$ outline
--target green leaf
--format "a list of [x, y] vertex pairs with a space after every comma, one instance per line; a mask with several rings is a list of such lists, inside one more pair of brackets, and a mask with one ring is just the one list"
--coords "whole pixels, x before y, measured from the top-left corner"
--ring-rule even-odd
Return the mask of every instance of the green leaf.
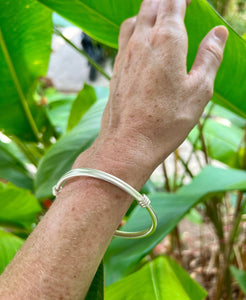
[[37, 215], [41, 212], [41, 208], [36, 198], [27, 190], [19, 188], [10, 183], [4, 184], [0, 181], [0, 226], [16, 227], [20, 228], [24, 228], [28, 230], [31, 230], [34, 222], [36, 221]]
[[89, 290], [88, 292], [85, 300], [103, 300], [104, 298], [104, 267], [103, 262], [101, 262], [96, 273]]
[[218, 117], [222, 119], [223, 120], [227, 120], [237, 127], [244, 128], [245, 126], [246, 121], [245, 118], [241, 117], [228, 109], [227, 109], [215, 104], [216, 103], [209, 102], [205, 110], [206, 111], [208, 112], [211, 107], [212, 106], [213, 106], [211, 112], [211, 118], [216, 118]]
[[77, 125], [83, 116], [90, 107], [95, 103], [97, 99], [96, 94], [93, 87], [85, 83], [82, 89], [78, 94], [72, 106], [68, 122], [67, 131], [69, 131]]
[[[56, 91], [52, 89], [48, 89], [46, 93], [46, 97], [48, 101], [47, 109], [47, 113], [51, 122], [55, 128], [58, 134], [62, 134], [66, 133], [67, 126], [70, 113], [73, 103], [76, 98], [76, 94], [64, 94]], [[94, 89], [96, 96], [97, 99], [108, 98], [109, 93], [109, 89], [105, 87], [96, 86]]]
[[246, 86], [245, 82], [246, 78], [246, 43], [205, 0], [192, 0], [190, 5], [187, 10], [185, 21], [189, 40], [189, 48], [187, 60], [188, 70], [190, 69], [192, 65], [197, 52], [198, 47], [201, 41], [210, 29], [218, 25], [223, 25], [227, 27], [229, 32], [229, 36], [224, 53], [224, 58], [216, 77], [214, 89], [213, 101], [237, 113], [245, 118], [246, 116], [246, 104], [244, 100], [246, 90]]
[[107, 99], [100, 99], [95, 103], [83, 117], [77, 126], [72, 129], [69, 133], [60, 138], [46, 153], [41, 161], [35, 179], [36, 193], [37, 199], [44, 199], [52, 195], [52, 188], [63, 174], [71, 168], [73, 163], [79, 154], [88, 148], [93, 142], [99, 133], [102, 114]]
[[2, 178], [13, 183], [18, 186], [24, 188], [31, 190], [33, 189], [33, 179], [31, 175], [27, 169], [25, 165], [17, 154], [19, 151], [17, 147], [16, 148], [13, 142], [7, 143], [5, 143], [0, 140], [0, 178]]
[[39, 132], [43, 131], [44, 127], [49, 125], [45, 116], [45, 112], [40, 108], [36, 104], [32, 98], [32, 94], [35, 88], [35, 84], [38, 77], [46, 75], [49, 60], [52, 25], [51, 14], [46, 8], [35, 1], [31, 0], [21, 0], [11, 1], [7, 0], [0, 2], [0, 60], [1, 64], [0, 73], [0, 109], [1, 113], [0, 124], [0, 129], [4, 129], [6, 133], [13, 134], [25, 139], [38, 139]]
[[[244, 131], [240, 128], [232, 124], [230, 126], [222, 124], [212, 119], [208, 119], [205, 124], [203, 130], [203, 134], [205, 141], [206, 146], [209, 157], [217, 160], [229, 166], [236, 168], [240, 168], [242, 157], [241, 160], [238, 153], [243, 137]], [[198, 127], [196, 126], [190, 133], [188, 137], [189, 140], [192, 144], [196, 141], [200, 134]], [[196, 149], [202, 149], [201, 140], [196, 145]]]
[[235, 266], [231, 265], [230, 268], [230, 270], [233, 276], [240, 287], [241, 289], [244, 293], [246, 296], [246, 271], [242, 270], [236, 268]]
[[175, 262], [166, 256], [164, 257], [160, 257], [148, 263], [138, 271], [109, 286], [105, 290], [105, 300], [126, 300], [130, 299], [139, 300], [159, 300], [163, 299], [168, 300], [201, 300], [205, 298], [207, 294], [205, 290], [200, 286], [194, 280], [190, 278], [189, 274], [184, 270]]
[[[206, 168], [197, 176], [193, 180], [189, 185], [182, 187], [176, 194], [160, 193], [155, 193], [148, 195], [158, 218], [158, 226], [154, 234], [144, 239], [136, 240], [128, 240], [117, 238], [113, 239], [104, 257], [105, 269], [105, 275], [106, 285], [113, 283], [129, 273], [142, 258], [146, 255], [172, 230], [190, 209], [201, 201], [207, 196], [212, 193], [234, 190], [246, 190], [246, 171], [231, 169], [221, 169], [210, 166]], [[137, 231], [146, 228], [150, 225], [150, 219], [146, 211], [138, 206], [131, 215], [128, 222], [122, 229], [128, 231]]]
[[112, 47], [117, 48], [117, 43], [120, 25], [123, 21], [125, 19], [131, 15], [137, 14], [141, 1], [142, 0], [120, 0], [122, 1], [106, 0], [99, 1], [93, 0], [37, 0], [42, 3], [59, 13], [59, 14], [83, 29], [83, 31], [87, 33], [95, 39]]
[[55, 128], [57, 133], [62, 134], [66, 133], [67, 125], [70, 112], [73, 102], [76, 98], [76, 94], [65, 94], [55, 91], [54, 91], [50, 94], [46, 95], [48, 101], [47, 110], [48, 117]]
[[[189, 39], [189, 47], [187, 63], [190, 70], [197, 52], [198, 47], [201, 41], [211, 28], [218, 25], [225, 25], [229, 31], [229, 36], [224, 55], [224, 59], [219, 71], [216, 79], [213, 99], [219, 104], [228, 108], [245, 117], [246, 117], [246, 103], [244, 100], [246, 92], [246, 43], [217, 13], [205, 0], [192, 0], [187, 10], [185, 21]], [[112, 47], [118, 48], [118, 37], [120, 26], [122, 21], [138, 13], [141, 0], [123, 0], [119, 1], [111, 0], [104, 0], [100, 1], [92, 0], [38, 0], [80, 27], [87, 33], [95, 39]]]
[[24, 240], [10, 233], [8, 233], [0, 229], [0, 275], [4, 270], [5, 268], [12, 259], [16, 253], [22, 245], [24, 241]]

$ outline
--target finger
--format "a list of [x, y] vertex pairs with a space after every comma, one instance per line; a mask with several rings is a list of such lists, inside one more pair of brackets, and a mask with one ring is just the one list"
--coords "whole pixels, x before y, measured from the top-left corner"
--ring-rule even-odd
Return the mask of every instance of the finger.
[[158, 10], [159, 6], [160, 0], [144, 0], [141, 5], [140, 10], [137, 17], [136, 30], [143, 30], [143, 28], [151, 28], [155, 23]]
[[128, 43], [128, 42], [134, 31], [136, 22], [136, 17], [133, 17], [128, 19], [123, 22], [120, 29], [119, 40], [119, 51], [124, 51]]
[[192, 80], [196, 81], [196, 77], [199, 80], [204, 79], [205, 81], [209, 80], [212, 90], [213, 85], [216, 75], [218, 69], [222, 61], [224, 49], [228, 35], [228, 30], [223, 26], [219, 26], [212, 29], [206, 36], [201, 43], [199, 47], [197, 55], [192, 68], [189, 74]]
[[170, 66], [177, 67], [184, 72], [186, 67], [186, 60], [188, 48], [188, 39], [186, 30], [184, 22], [185, 11], [189, 1], [185, 0], [161, 0], [159, 6], [156, 22], [153, 28], [155, 34], [154, 39], [154, 43], [156, 39], [156, 46], [165, 45], [165, 55], [170, 63]]
[[186, 8], [190, 1], [191, 0], [161, 0], [157, 16], [156, 22], [157, 26], [159, 24], [164, 25], [170, 21], [176, 21], [183, 22], [185, 16]]

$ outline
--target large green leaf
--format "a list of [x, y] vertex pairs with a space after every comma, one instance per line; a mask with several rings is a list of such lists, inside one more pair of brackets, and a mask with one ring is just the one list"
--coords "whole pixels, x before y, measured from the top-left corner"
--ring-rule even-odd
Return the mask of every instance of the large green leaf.
[[229, 31], [229, 37], [225, 48], [223, 61], [217, 75], [215, 83], [213, 100], [219, 104], [226, 107], [243, 116], [246, 117], [246, 104], [244, 100], [246, 92], [246, 43], [217, 13], [205, 0], [192, 0], [190, 6], [187, 10], [186, 19], [186, 24], [189, 40], [189, 48], [187, 62], [189, 70], [192, 65], [200, 42], [210, 29], [218, 25], [226, 25]]
[[[192, 0], [187, 10], [186, 19], [186, 25], [189, 37], [188, 70], [193, 63], [199, 45], [202, 39], [212, 27], [222, 24], [228, 27], [229, 31], [229, 36], [224, 56], [224, 60], [218, 74], [215, 85], [214, 101], [235, 111], [245, 117], [246, 115], [246, 103], [244, 100], [246, 92], [246, 42], [229, 27], [224, 21], [205, 0]], [[94, 38], [103, 43], [116, 48], [120, 25], [124, 19], [137, 14], [142, 0], [103, 0], [99, 1], [95, 0], [38, 0], [82, 28], [86, 32]]]
[[[239, 151], [240, 147], [243, 137], [244, 133], [243, 129], [239, 128], [232, 124], [230, 126], [222, 124], [212, 119], [208, 119], [205, 124], [203, 128], [203, 134], [208, 155], [210, 157], [230, 166], [230, 167], [239, 168], [242, 164], [242, 158]], [[198, 137], [199, 139], [200, 132], [197, 126], [190, 132], [188, 137], [189, 141], [194, 144]], [[201, 141], [195, 144], [197, 149], [202, 149]]]
[[[107, 285], [112, 283], [118, 280], [130, 272], [138, 262], [158, 244], [178, 223], [189, 210], [206, 196], [212, 193], [220, 192], [238, 189], [241, 190], [246, 190], [246, 172], [233, 169], [221, 169], [210, 166], [206, 168], [188, 185], [182, 187], [176, 194], [160, 193], [154, 193], [149, 195], [153, 207], [157, 214], [158, 220], [158, 226], [154, 234], [144, 239], [138, 240], [127, 240], [118, 238], [114, 238], [106, 252], [104, 261], [105, 265], [105, 280]], [[136, 231], [144, 229], [149, 225], [150, 221], [145, 210], [139, 207], [136, 207], [123, 229], [127, 231]]]
[[4, 184], [0, 181], [0, 226], [16, 227], [31, 230], [34, 222], [36, 221], [37, 215], [41, 212], [41, 208], [38, 202], [34, 196], [27, 190], [15, 187], [14, 185], [10, 183]]
[[20, 238], [10, 233], [8, 233], [0, 229], [0, 274], [2, 273], [7, 265], [12, 259], [23, 243], [25, 241]]
[[246, 271], [244, 270], [237, 269], [235, 266], [230, 266], [230, 270], [233, 275], [233, 276], [240, 287], [246, 296]]
[[18, 186], [24, 188], [32, 190], [33, 188], [33, 179], [30, 173], [27, 169], [25, 164], [22, 161], [20, 157], [19, 158], [17, 154], [19, 151], [17, 147], [16, 148], [13, 142], [7, 143], [5, 143], [0, 140], [0, 178], [2, 178], [13, 183]]
[[100, 1], [94, 0], [37, 0], [46, 5], [81, 28], [95, 39], [112, 47], [117, 48], [117, 43], [120, 24], [128, 17], [137, 13], [141, 2], [141, 0], [120, 0], [116, 1], [112, 0], [102, 0]]
[[4, 129], [9, 134], [14, 134], [26, 139], [33, 139], [38, 136], [38, 132], [43, 131], [45, 126], [48, 126], [43, 109], [38, 107], [32, 99], [32, 94], [35, 87], [35, 83], [38, 77], [45, 76], [49, 60], [51, 36], [52, 32], [52, 22], [51, 13], [46, 8], [35, 1], [31, 0], [21, 0], [11, 1], [0, 1], [0, 98], [0, 109], [1, 113], [0, 122], [0, 129]]
[[79, 154], [88, 148], [93, 142], [97, 136], [100, 129], [101, 118], [107, 99], [105, 98], [97, 101], [83, 117], [77, 126], [72, 129], [69, 133], [60, 138], [60, 140], [49, 149], [41, 161], [35, 180], [36, 190], [36, 195], [38, 199], [43, 199], [52, 196], [52, 188], [63, 174], [71, 168], [73, 163]]
[[118, 282], [107, 287], [105, 291], [105, 300], [128, 300], [132, 299], [137, 300], [175, 300], [201, 300], [205, 298], [207, 294], [205, 290], [200, 286], [194, 280], [190, 278], [189, 274], [184, 270], [175, 262], [168, 257], [160, 257], [148, 263], [138, 271], [124, 278]]

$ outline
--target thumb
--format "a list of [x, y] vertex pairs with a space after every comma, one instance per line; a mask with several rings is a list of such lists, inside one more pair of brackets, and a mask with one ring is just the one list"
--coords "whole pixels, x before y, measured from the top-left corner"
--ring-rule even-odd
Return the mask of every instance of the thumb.
[[213, 85], [216, 75], [217, 71], [222, 61], [224, 49], [228, 35], [228, 30], [223, 26], [219, 26], [212, 29], [205, 37], [202, 41], [199, 47], [197, 55], [192, 68], [190, 72], [190, 76], [195, 77], [201, 79], [201, 78], [208, 79]]

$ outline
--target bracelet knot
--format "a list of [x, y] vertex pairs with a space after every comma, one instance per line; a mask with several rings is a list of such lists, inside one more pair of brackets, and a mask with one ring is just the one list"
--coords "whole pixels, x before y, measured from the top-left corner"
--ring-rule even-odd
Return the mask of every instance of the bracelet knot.
[[142, 194], [141, 200], [139, 200], [137, 201], [139, 205], [143, 208], [145, 208], [149, 206], [151, 202], [149, 198], [144, 194]]

